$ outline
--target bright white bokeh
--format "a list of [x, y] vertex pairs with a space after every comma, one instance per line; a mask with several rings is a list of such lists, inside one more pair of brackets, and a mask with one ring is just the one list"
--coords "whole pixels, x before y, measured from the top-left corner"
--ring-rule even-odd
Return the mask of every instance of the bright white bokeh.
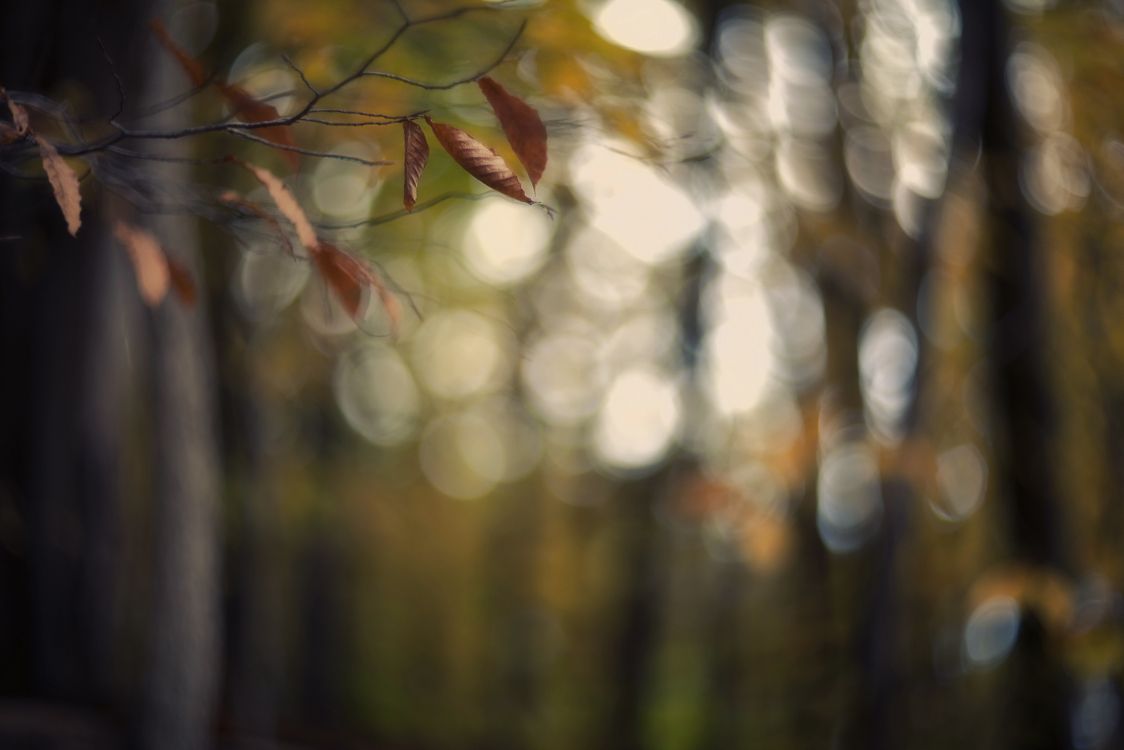
[[643, 161], [595, 144], [586, 144], [575, 152], [570, 162], [573, 187], [589, 217], [590, 225], [607, 236], [632, 256], [647, 264], [654, 265], [666, 262], [682, 254], [704, 226], [704, 217], [682, 186]]
[[682, 55], [690, 51], [697, 41], [698, 32], [694, 16], [676, 0], [606, 0], [593, 15], [594, 27], [601, 36], [618, 45], [648, 55], [667, 57]]
[[653, 368], [638, 366], [621, 372], [613, 381], [606, 394], [594, 426], [592, 439], [595, 455], [607, 468], [627, 471], [644, 469], [657, 463], [664, 457], [678, 434], [682, 415], [682, 406], [677, 382], [671, 375]]
[[441, 310], [427, 318], [417, 331], [413, 343], [413, 357], [415, 368], [428, 391], [439, 398], [457, 399], [493, 390], [501, 385], [511, 369], [511, 349], [510, 334], [504, 331], [498, 322], [471, 311], [460, 309]]
[[530, 209], [525, 205], [507, 201], [493, 200], [482, 205], [471, 214], [462, 250], [469, 270], [482, 281], [491, 285], [504, 286], [522, 281], [539, 269], [547, 257], [547, 248], [554, 226], [545, 211]]
[[773, 328], [767, 300], [760, 286], [726, 275], [708, 290], [707, 304], [712, 318], [704, 339], [701, 363], [704, 388], [713, 408], [721, 415], [729, 417], [751, 412], [760, 402], [771, 382], [776, 363], [772, 345]]

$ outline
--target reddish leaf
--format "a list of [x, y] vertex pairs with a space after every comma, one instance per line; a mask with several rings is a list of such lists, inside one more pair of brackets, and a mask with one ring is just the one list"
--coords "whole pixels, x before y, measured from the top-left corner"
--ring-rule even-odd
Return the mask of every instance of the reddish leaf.
[[372, 287], [378, 296], [390, 321], [392, 333], [396, 332], [399, 318], [399, 310], [397, 300], [388, 290], [380, 277], [363, 262], [336, 246], [326, 243], [321, 243], [312, 252], [312, 257], [323, 279], [336, 295], [353, 320], [358, 320], [361, 316], [363, 308], [363, 288]]
[[253, 174], [267, 190], [280, 212], [293, 224], [302, 245], [310, 251], [315, 251], [320, 244], [314, 230], [305, 213], [290, 191], [278, 177], [268, 170], [246, 162], [235, 160]]
[[[217, 88], [230, 105], [236, 118], [243, 122], [255, 123], [281, 119], [276, 108], [257, 99], [240, 86], [220, 83]], [[174, 42], [163, 23], [157, 19], [150, 21], [150, 27], [159, 41], [177, 60], [196, 87], [204, 86], [207, 80], [202, 64]], [[299, 168], [300, 158], [297, 152], [290, 150], [295, 144], [288, 126], [276, 126], [258, 129], [255, 134], [281, 147], [286, 159], [294, 169]]]
[[44, 169], [53, 190], [55, 198], [66, 220], [69, 233], [75, 237], [81, 224], [81, 198], [79, 182], [74, 172], [50, 142], [40, 136], [35, 135]]
[[[275, 107], [257, 99], [239, 85], [219, 84], [220, 92], [230, 105], [236, 118], [243, 122], [250, 123], [266, 122], [279, 119], [281, 116]], [[253, 130], [255, 134], [279, 146], [284, 156], [294, 170], [299, 168], [300, 154], [292, 150], [296, 145], [288, 126], [278, 125]]]
[[191, 273], [180, 262], [165, 256], [171, 287], [182, 304], [188, 307], [193, 307], [197, 299], [197, 289]]
[[156, 306], [163, 300], [168, 291], [170, 279], [169, 266], [165, 255], [156, 238], [149, 232], [132, 226], [122, 221], [117, 221], [114, 228], [114, 234], [125, 248], [132, 262], [137, 279], [138, 289], [143, 300], [150, 306]]
[[191, 81], [193, 86], [197, 88], [204, 86], [207, 80], [202, 64], [174, 41], [160, 19], [154, 19], [149, 22], [150, 28], [162, 46], [175, 57]]
[[535, 203], [525, 193], [518, 178], [502, 158], [491, 149], [461, 129], [446, 124], [434, 122], [426, 116], [427, 121], [441, 145], [459, 165], [479, 181], [501, 193], [520, 201], [530, 204]]
[[488, 101], [517, 157], [526, 169], [532, 185], [536, 185], [544, 172], [547, 162], [547, 131], [537, 111], [521, 99], [511, 94], [501, 85], [490, 77], [486, 76], [478, 80], [478, 85]]
[[429, 147], [423, 131], [413, 120], [403, 120], [404, 136], [404, 207], [411, 212], [416, 202], [419, 182], [429, 156]]

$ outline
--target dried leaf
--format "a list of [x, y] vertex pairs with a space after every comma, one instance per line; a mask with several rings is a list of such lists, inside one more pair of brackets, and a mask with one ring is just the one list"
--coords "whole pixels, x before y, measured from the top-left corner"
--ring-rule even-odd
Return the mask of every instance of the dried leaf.
[[219, 196], [219, 200], [236, 207], [266, 222], [272, 227], [290, 255], [294, 255], [292, 245], [288, 236], [274, 215], [264, 210], [261, 206], [242, 197], [233, 191], [227, 191]]
[[55, 198], [66, 220], [69, 233], [75, 237], [81, 224], [81, 198], [79, 182], [74, 172], [50, 142], [40, 136], [35, 135], [44, 169], [53, 190]]
[[404, 205], [407, 211], [412, 211], [416, 201], [419, 182], [429, 157], [429, 147], [422, 128], [411, 120], [403, 120], [404, 136]]
[[511, 94], [501, 85], [486, 75], [477, 82], [498, 119], [504, 132], [516, 155], [525, 168], [533, 186], [537, 184], [545, 169], [547, 162], [547, 131], [537, 111], [521, 99]]
[[[0, 86], [0, 96], [6, 103], [11, 113], [15, 130], [15, 136], [12, 140], [17, 140], [30, 132], [30, 122], [29, 117], [25, 108], [11, 99], [4, 88]], [[5, 140], [4, 142], [13, 142]]]
[[193, 307], [197, 300], [197, 289], [193, 277], [186, 267], [174, 259], [165, 256], [171, 287], [182, 304], [188, 307]]
[[[220, 92], [230, 105], [236, 118], [243, 122], [250, 123], [266, 122], [279, 119], [281, 117], [277, 109], [271, 105], [257, 99], [239, 85], [219, 84]], [[296, 145], [289, 127], [280, 125], [255, 129], [253, 133], [281, 147], [282, 154], [294, 170], [299, 168], [300, 154], [292, 150]]]
[[491, 149], [461, 129], [446, 124], [434, 122], [427, 117], [427, 121], [441, 145], [458, 164], [478, 180], [497, 191], [515, 199], [530, 204], [535, 203], [525, 193], [518, 178], [502, 158]]
[[149, 22], [150, 28], [162, 46], [175, 57], [191, 81], [193, 86], [197, 88], [204, 86], [208, 80], [202, 64], [174, 41], [171, 37], [167, 29], [159, 19], [154, 19]]
[[310, 251], [314, 251], [320, 244], [314, 230], [305, 213], [293, 195], [280, 179], [270, 171], [247, 162], [237, 161], [252, 173], [267, 190], [280, 212], [293, 224], [301, 244]]
[[363, 315], [363, 290], [369, 287], [374, 289], [390, 321], [392, 334], [396, 334], [400, 313], [397, 300], [386, 287], [381, 278], [360, 260], [336, 246], [326, 243], [321, 243], [312, 252], [312, 258], [326, 284], [331, 288], [353, 320], [357, 320]]
[[[275, 107], [257, 99], [240, 86], [220, 83], [217, 88], [230, 105], [236, 118], [243, 122], [250, 123], [264, 122], [279, 119], [280, 115]], [[175, 57], [196, 88], [206, 85], [207, 77], [201, 63], [173, 41], [166, 28], [160, 20], [156, 19], [150, 21], [150, 27], [161, 44]], [[286, 159], [294, 169], [299, 168], [300, 154], [291, 150], [295, 144], [288, 126], [275, 126], [255, 130], [257, 135], [281, 147]]]
[[114, 228], [114, 234], [125, 248], [132, 262], [137, 279], [138, 289], [143, 300], [150, 306], [156, 306], [164, 299], [169, 288], [170, 278], [169, 267], [166, 256], [158, 241], [151, 233], [118, 220]]

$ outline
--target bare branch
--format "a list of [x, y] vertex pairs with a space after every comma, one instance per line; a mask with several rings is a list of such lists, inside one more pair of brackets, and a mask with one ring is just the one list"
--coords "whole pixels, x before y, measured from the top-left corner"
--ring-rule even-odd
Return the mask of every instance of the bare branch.
[[498, 193], [489, 192], [485, 193], [446, 193], [429, 200], [417, 203], [411, 211], [402, 209], [375, 217], [348, 223], [320, 223], [314, 224], [317, 228], [325, 230], [339, 230], [382, 225], [409, 216], [416, 215], [428, 209], [450, 200], [457, 200], [476, 201], [496, 197]]
[[304, 85], [311, 93], [315, 97], [319, 95], [319, 91], [315, 88], [307, 78], [305, 72], [286, 54], [282, 54], [283, 61], [297, 74]]
[[520, 23], [515, 33], [497, 57], [486, 67], [469, 76], [443, 83], [428, 83], [397, 74], [381, 71], [367, 71], [363, 73], [363, 77], [377, 77], [395, 81], [421, 89], [438, 91], [447, 90], [463, 85], [474, 82], [487, 75], [502, 63], [521, 37], [526, 27], [526, 19]]
[[392, 165], [396, 162], [386, 160], [374, 161], [348, 155], [314, 150], [280, 144], [268, 140], [231, 126], [228, 130], [231, 134], [269, 147], [278, 150], [286, 151], [321, 158], [328, 158], [353, 162], [373, 167]]

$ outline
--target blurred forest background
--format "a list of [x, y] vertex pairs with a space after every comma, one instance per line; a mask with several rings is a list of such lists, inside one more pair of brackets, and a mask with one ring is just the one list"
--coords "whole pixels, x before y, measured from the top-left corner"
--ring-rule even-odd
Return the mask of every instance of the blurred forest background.
[[[84, 229], [71, 240], [38, 168], [0, 147], [0, 740], [2, 748], [652, 748], [1124, 748], [1124, 554], [1124, 5], [1117, 0], [551, 0], [474, 6], [462, 15], [409, 29], [377, 65], [386, 75], [340, 91], [331, 107], [397, 115], [424, 109], [469, 130], [515, 163], [476, 85], [442, 86], [488, 72], [544, 115], [551, 160], [537, 194], [558, 216], [488, 193], [435, 149], [414, 215], [401, 212], [401, 169], [304, 156], [296, 173], [267, 145], [219, 135], [135, 145], [71, 160], [83, 176]], [[147, 28], [154, 17], [211, 71], [290, 112], [304, 97], [298, 69], [317, 87], [337, 80], [404, 23], [456, 9], [458, 0], [62, 1], [5, 4], [0, 16], [0, 82], [46, 120], [65, 102], [72, 127], [50, 131], [64, 145], [93, 137], [123, 99], [125, 120], [175, 128], [223, 116], [221, 100], [198, 92]], [[234, 152], [277, 171], [328, 235], [375, 263], [403, 301], [398, 337], [376, 303], [357, 327], [302, 258], [291, 258], [259, 223], [216, 211], [213, 196], [232, 188], [267, 203], [245, 174], [197, 161]], [[131, 210], [197, 274], [197, 305], [143, 306], [109, 217]], [[401, 128], [298, 125], [292, 131], [302, 148], [401, 162]]]

